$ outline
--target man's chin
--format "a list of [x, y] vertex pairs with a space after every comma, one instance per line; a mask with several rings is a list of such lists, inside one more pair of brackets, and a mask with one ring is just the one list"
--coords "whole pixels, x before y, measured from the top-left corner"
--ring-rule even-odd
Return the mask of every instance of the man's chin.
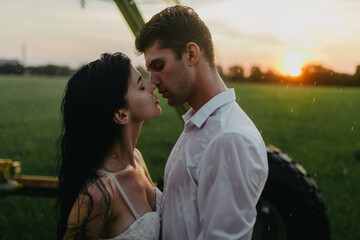
[[175, 101], [171, 99], [167, 99], [167, 102], [169, 106], [174, 107], [180, 106], [184, 104], [183, 102]]

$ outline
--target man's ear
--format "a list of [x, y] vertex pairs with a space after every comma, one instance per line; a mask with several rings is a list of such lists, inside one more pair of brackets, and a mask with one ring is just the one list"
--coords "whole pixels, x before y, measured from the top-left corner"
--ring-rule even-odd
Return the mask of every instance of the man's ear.
[[193, 66], [194, 65], [198, 62], [200, 55], [200, 49], [198, 45], [197, 44], [193, 42], [188, 42], [186, 46], [186, 59], [188, 60], [189, 66]]
[[113, 118], [114, 122], [120, 125], [124, 125], [129, 123], [130, 121], [129, 114], [127, 110], [125, 109], [120, 109], [116, 111]]

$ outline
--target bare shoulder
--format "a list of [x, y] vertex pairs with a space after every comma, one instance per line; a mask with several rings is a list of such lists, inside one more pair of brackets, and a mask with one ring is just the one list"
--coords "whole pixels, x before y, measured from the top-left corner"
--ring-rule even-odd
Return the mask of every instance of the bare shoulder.
[[113, 182], [108, 175], [102, 175], [88, 185], [86, 189], [90, 194], [96, 203], [103, 205], [105, 204], [107, 207], [106, 200], [107, 198], [112, 199], [114, 194], [113, 187]]
[[102, 177], [100, 178], [87, 185], [87, 186], [77, 197], [75, 201], [69, 216], [68, 221], [67, 231], [64, 239], [98, 239], [103, 230], [105, 221], [111, 214], [110, 209], [110, 205], [113, 193], [105, 184], [107, 183], [107, 180]]

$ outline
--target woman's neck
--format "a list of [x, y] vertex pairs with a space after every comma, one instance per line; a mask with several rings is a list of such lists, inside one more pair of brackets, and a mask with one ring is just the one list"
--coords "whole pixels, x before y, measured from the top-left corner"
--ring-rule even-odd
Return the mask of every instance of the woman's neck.
[[120, 171], [129, 167], [136, 168], [136, 165], [134, 156], [134, 152], [141, 127], [141, 123], [130, 123], [125, 125], [123, 129], [122, 135], [115, 141], [111, 150], [104, 160], [103, 168], [109, 171], [114, 172]]

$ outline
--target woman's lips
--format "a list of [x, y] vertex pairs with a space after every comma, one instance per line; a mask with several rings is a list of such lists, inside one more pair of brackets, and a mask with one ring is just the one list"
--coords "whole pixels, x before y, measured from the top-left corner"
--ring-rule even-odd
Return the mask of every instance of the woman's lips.
[[158, 105], [160, 102], [155, 94], [155, 105]]

